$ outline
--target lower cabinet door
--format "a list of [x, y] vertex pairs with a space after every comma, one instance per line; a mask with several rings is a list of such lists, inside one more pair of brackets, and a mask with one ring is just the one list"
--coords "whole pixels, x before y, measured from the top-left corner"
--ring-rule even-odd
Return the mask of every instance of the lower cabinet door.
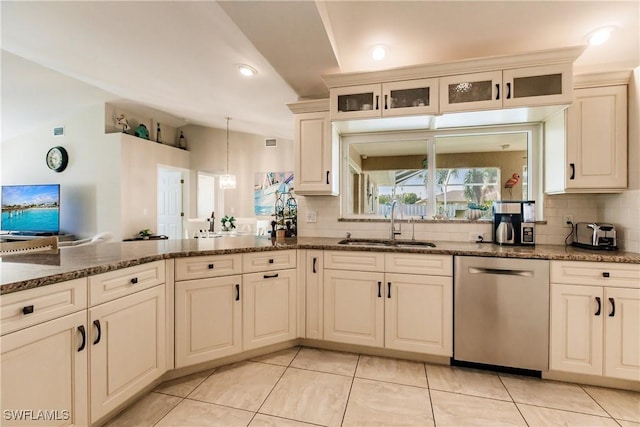
[[89, 340], [90, 353], [91, 423], [96, 421], [141, 390], [163, 374], [166, 369], [166, 357], [165, 290], [164, 284], [90, 308], [89, 313], [90, 340]]
[[384, 273], [338, 270], [324, 270], [324, 340], [378, 347], [384, 346]]
[[452, 278], [449, 277], [386, 273], [385, 278], [385, 347], [393, 349], [409, 351], [446, 356], [452, 356], [453, 338], [453, 311]]
[[88, 338], [86, 332], [86, 310], [81, 311], [0, 337], [0, 365], [2, 370], [1, 391], [2, 425], [75, 426], [89, 426], [87, 400]]
[[604, 376], [640, 381], [640, 289], [604, 287], [605, 299], [603, 308], [605, 319], [605, 357]]
[[242, 280], [244, 290], [243, 301], [243, 349], [248, 350], [293, 339], [297, 337], [296, 320], [297, 313], [296, 306], [296, 269], [288, 269], [258, 273], [244, 274]]
[[602, 375], [603, 357], [603, 318], [606, 312], [602, 287], [558, 284], [551, 284], [550, 337], [550, 369], [554, 370], [595, 375]]
[[242, 351], [242, 303], [241, 299], [244, 292], [241, 288], [242, 275], [193, 280], [176, 282], [175, 289], [175, 325], [176, 367], [178, 368], [212, 360], [238, 353]]

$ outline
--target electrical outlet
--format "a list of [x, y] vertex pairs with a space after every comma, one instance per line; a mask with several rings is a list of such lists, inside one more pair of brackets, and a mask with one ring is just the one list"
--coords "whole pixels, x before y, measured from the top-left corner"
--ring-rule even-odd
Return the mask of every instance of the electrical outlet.
[[316, 223], [317, 221], [317, 212], [315, 211], [307, 211], [306, 216], [306, 222], [309, 223]]
[[572, 215], [564, 215], [563, 218], [562, 223], [563, 227], [568, 228], [572, 228], [572, 224], [575, 224]]

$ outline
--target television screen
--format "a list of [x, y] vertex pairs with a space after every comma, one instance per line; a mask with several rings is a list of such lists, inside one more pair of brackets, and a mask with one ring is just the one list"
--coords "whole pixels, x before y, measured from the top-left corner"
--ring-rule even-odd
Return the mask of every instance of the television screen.
[[1, 201], [2, 208], [0, 229], [5, 232], [23, 233], [28, 234], [46, 233], [59, 234], [60, 192], [60, 187], [57, 183], [49, 185], [18, 185], [2, 186]]

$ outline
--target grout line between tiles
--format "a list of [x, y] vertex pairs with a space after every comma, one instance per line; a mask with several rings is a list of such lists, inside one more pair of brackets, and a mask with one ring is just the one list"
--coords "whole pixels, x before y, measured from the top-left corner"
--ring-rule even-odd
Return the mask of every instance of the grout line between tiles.
[[511, 401], [515, 406], [518, 411], [518, 412], [523, 420], [527, 426], [531, 426], [530, 425], [526, 418], [520, 409], [520, 408], [515, 400], [506, 384], [505, 384], [501, 375], [497, 374], [497, 376], [500, 382], [509, 396], [511, 400]]
[[356, 364], [353, 375], [351, 381], [351, 383], [345, 404], [345, 405], [342, 416], [340, 426], [344, 425], [344, 421], [349, 404], [350, 397], [354, 382], [356, 377], [355, 377], [359, 363], [360, 363], [361, 355], [362, 354], [358, 354], [358, 358], [357, 359]]
[[429, 378], [426, 363], [423, 363], [423, 368], [425, 372], [425, 376], [427, 381], [427, 387], [429, 399], [429, 404], [431, 409], [432, 419], [435, 427], [437, 426], [434, 407], [432, 399], [432, 392], [430, 386]]
[[[156, 422], [152, 425], [155, 426], [159, 424], [157, 423], [159, 423], [170, 413], [187, 398], [185, 397], [183, 397], [173, 406]], [[150, 392], [153, 393], [153, 391]], [[176, 397], [178, 396], [173, 396]]]
[[596, 404], [610, 417], [615, 420], [615, 418], [601, 405], [599, 401], [592, 396], [581, 384], [577, 384]]

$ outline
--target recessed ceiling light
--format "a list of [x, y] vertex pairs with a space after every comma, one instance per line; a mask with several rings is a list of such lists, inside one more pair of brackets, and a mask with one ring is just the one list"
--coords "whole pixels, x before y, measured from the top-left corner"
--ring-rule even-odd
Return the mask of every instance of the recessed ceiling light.
[[245, 64], [242, 64], [238, 65], [239, 72], [244, 76], [249, 77], [253, 76], [257, 74], [257, 70], [250, 66]]
[[598, 46], [604, 44], [609, 38], [614, 29], [615, 28], [611, 26], [606, 26], [608, 27], [603, 27], [596, 30], [589, 34], [588, 39], [589, 45], [594, 46]]
[[370, 53], [372, 58], [377, 61], [380, 61], [384, 59], [387, 53], [387, 49], [386, 46], [379, 44], [381, 45], [377, 45], [373, 46]]

